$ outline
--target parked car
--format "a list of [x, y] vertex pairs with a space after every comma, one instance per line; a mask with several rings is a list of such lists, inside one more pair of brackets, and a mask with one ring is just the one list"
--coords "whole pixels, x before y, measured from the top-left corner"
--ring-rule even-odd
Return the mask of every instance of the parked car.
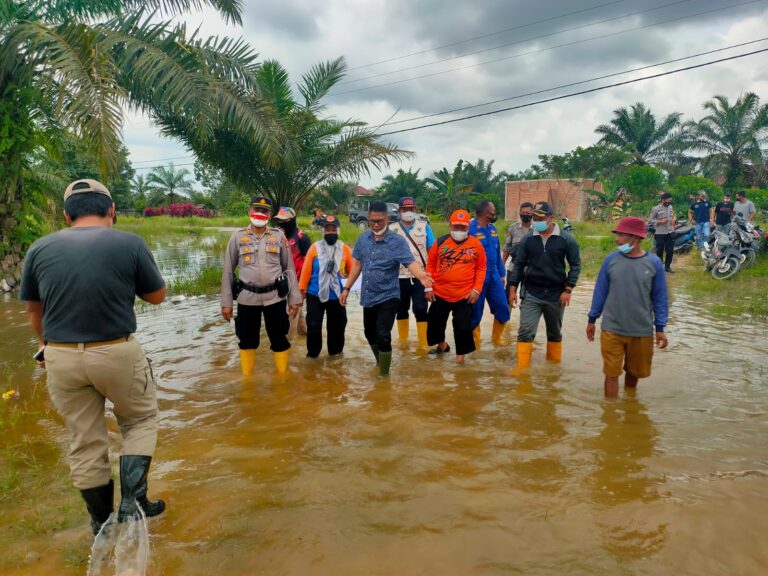
[[[349, 220], [359, 228], [365, 230], [368, 226], [368, 211], [370, 203], [375, 201], [369, 198], [357, 197], [351, 201], [349, 209]], [[397, 203], [387, 203], [389, 223], [396, 222], [399, 220]]]

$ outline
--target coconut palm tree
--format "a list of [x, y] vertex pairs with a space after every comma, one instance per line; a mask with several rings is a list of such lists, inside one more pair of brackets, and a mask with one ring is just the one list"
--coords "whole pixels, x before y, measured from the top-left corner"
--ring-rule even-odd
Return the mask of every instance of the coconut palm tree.
[[323, 116], [324, 108], [321, 100], [343, 76], [346, 66], [342, 57], [333, 61], [316, 64], [303, 77], [297, 89], [301, 99], [295, 99], [287, 71], [276, 61], [265, 61], [256, 75], [257, 92], [248, 94], [245, 99], [268, 102], [274, 112], [281, 132], [276, 141], [279, 154], [274, 154], [250, 134], [222, 123], [210, 132], [200, 132], [193, 120], [181, 110], [171, 111], [159, 118], [158, 123], [166, 134], [180, 139], [203, 161], [218, 167], [231, 182], [245, 190], [267, 196], [277, 205], [289, 205], [297, 209], [312, 192], [330, 181], [347, 178], [355, 180], [374, 169], [389, 166], [390, 161], [410, 158], [412, 154], [391, 144], [381, 142], [375, 132], [359, 120], [351, 119], [340, 120]]
[[636, 103], [628, 109], [623, 107], [614, 110], [614, 117], [609, 123], [598, 126], [595, 132], [601, 135], [600, 144], [606, 144], [629, 153], [632, 165], [659, 164], [672, 160], [683, 152], [687, 147], [685, 130], [681, 130], [681, 113], [671, 113], [658, 124], [652, 112], [641, 103]]
[[749, 92], [738, 97], [734, 103], [730, 103], [727, 97], [719, 95], [704, 103], [703, 108], [710, 113], [698, 122], [688, 123], [694, 136], [692, 142], [693, 148], [706, 154], [702, 160], [702, 169], [706, 176], [725, 176], [725, 188], [731, 190], [744, 185], [751, 175], [753, 180], [763, 171], [765, 163], [764, 155], [768, 139], [768, 105], [760, 105], [759, 97], [755, 93]]
[[153, 169], [147, 176], [146, 180], [152, 190], [161, 194], [165, 203], [172, 204], [179, 200], [179, 197], [188, 195], [192, 189], [192, 183], [189, 179], [190, 173], [186, 168], [176, 169], [172, 163], [167, 168], [161, 166]]
[[152, 187], [148, 179], [143, 174], [137, 174], [131, 181], [132, 192], [134, 197], [134, 200], [146, 198]]
[[451, 171], [444, 167], [441, 170], [434, 172], [432, 177], [425, 178], [425, 182], [430, 186], [434, 195], [436, 201], [442, 208], [443, 213], [447, 218], [455, 209], [467, 207], [467, 196], [473, 189], [472, 185], [462, 183], [461, 180], [464, 164], [462, 160], [459, 160], [455, 168]]
[[383, 179], [382, 185], [379, 186], [377, 190], [381, 199], [388, 202], [397, 202], [401, 197], [410, 196], [418, 199], [422, 196], [426, 188], [425, 183], [419, 176], [420, 169], [413, 172], [411, 168], [406, 172], [400, 168], [395, 175], [386, 175]]

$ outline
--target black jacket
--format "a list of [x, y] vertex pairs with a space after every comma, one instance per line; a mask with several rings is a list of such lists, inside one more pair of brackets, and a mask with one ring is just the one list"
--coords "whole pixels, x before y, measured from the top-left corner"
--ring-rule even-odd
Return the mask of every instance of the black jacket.
[[[537, 234], [529, 234], [520, 242], [509, 282], [514, 286], [523, 284], [525, 291], [538, 298], [552, 301], [558, 299], [566, 286], [576, 286], [581, 268], [580, 250], [578, 244], [572, 234], [557, 229], [548, 239], [545, 245], [541, 236]], [[566, 260], [570, 267], [566, 275]]]

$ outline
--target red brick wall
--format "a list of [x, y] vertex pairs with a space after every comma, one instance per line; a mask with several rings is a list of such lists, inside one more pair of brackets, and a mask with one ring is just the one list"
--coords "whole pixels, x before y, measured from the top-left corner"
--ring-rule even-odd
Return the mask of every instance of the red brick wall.
[[602, 183], [586, 179], [547, 179], [539, 180], [509, 181], [505, 183], [505, 219], [512, 221], [517, 219], [519, 205], [525, 201], [534, 203], [541, 201], [545, 201], [551, 204], [559, 217], [565, 216], [571, 220], [581, 220], [585, 217], [587, 206], [586, 202], [589, 195], [584, 189], [592, 189], [603, 192]]

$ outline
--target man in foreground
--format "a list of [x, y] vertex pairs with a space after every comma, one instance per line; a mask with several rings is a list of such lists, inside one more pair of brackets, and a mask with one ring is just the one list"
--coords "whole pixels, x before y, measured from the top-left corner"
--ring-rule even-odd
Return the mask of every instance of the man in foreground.
[[85, 179], [72, 182], [64, 193], [64, 215], [70, 227], [39, 239], [30, 248], [25, 259], [20, 296], [25, 301], [30, 320], [44, 354], [39, 364], [47, 369], [49, 394], [71, 435], [70, 465], [73, 484], [80, 490], [91, 518], [91, 526], [95, 536], [112, 513], [114, 488], [108, 454], [109, 438], [104, 415], [106, 398], [110, 400], [123, 437], [122, 452], [119, 461], [121, 492], [118, 521], [136, 517], [139, 505], [146, 516], [155, 516], [165, 511], [163, 500], [152, 501], [147, 498], [147, 478], [157, 439], [157, 402], [152, 369], [138, 342], [132, 336], [136, 329], [134, 303], [136, 296], [152, 304], [160, 304], [166, 295], [166, 286], [147, 246], [138, 236], [113, 229], [115, 207], [108, 189], [98, 181]]
[[624, 217], [613, 230], [618, 250], [606, 257], [601, 267], [595, 287], [586, 332], [589, 342], [594, 341], [597, 320], [602, 314], [601, 337], [601, 349], [605, 376], [604, 389], [606, 398], [618, 396], [618, 386], [620, 374], [625, 371], [625, 387], [636, 388], [639, 379], [650, 376], [655, 336], [655, 341], [661, 350], [666, 347], [668, 342], [664, 330], [668, 316], [668, 298], [666, 280], [661, 261], [658, 257], [645, 251], [640, 244], [646, 235], [645, 221], [636, 217]]

